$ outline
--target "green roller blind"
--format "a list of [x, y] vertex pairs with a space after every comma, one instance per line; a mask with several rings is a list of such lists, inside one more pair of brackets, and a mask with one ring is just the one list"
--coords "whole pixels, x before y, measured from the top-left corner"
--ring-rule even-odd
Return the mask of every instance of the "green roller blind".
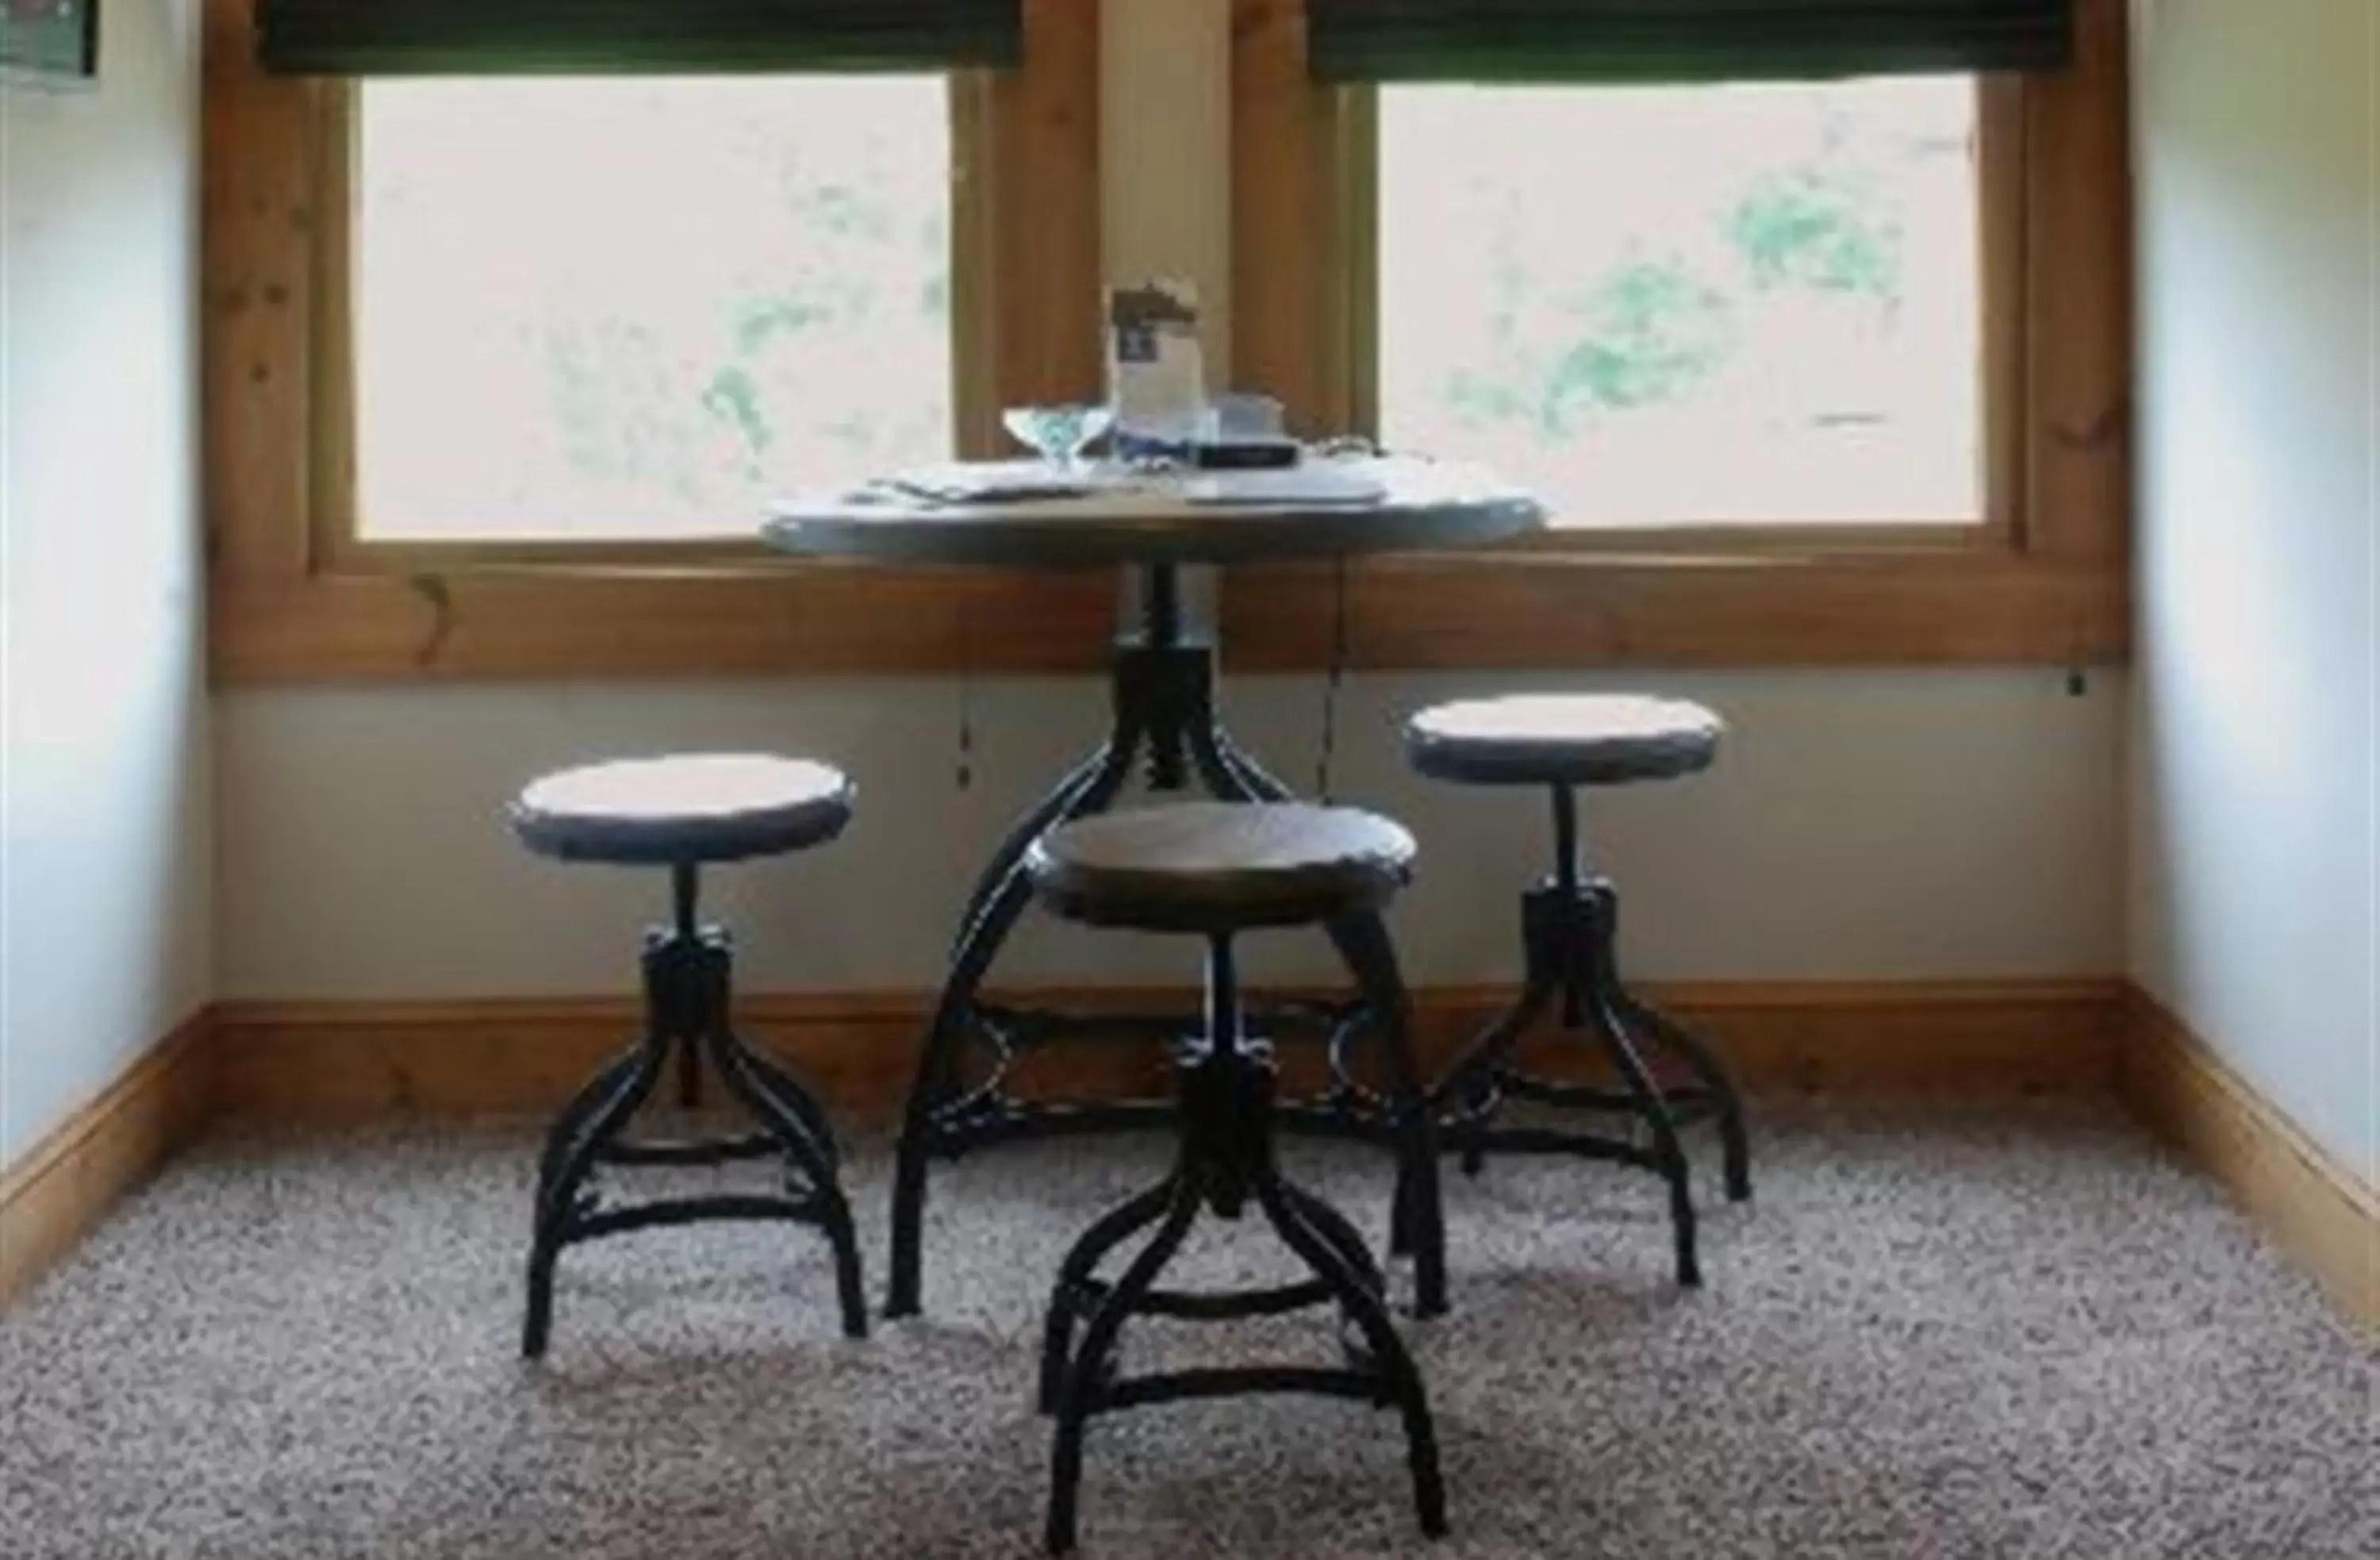
[[1312, 75], [1335, 81], [1653, 82], [1825, 79], [1864, 75], [2050, 69], [2070, 63], [2074, 0], [1307, 0]]
[[901, 71], [1019, 63], [1022, 53], [1021, 0], [257, 0], [258, 55], [266, 70], [287, 74], [471, 75]]

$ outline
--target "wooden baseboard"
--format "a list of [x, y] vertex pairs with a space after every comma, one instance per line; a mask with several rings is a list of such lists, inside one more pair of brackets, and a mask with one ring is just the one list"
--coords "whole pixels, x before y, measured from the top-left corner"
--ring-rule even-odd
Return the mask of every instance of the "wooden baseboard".
[[[440, 1000], [436, 1001], [230, 1002], [218, 1004], [218, 1101], [227, 1116], [285, 1122], [344, 1122], [392, 1115], [443, 1117], [544, 1111], [554, 1107], [639, 1030], [639, 1011], [634, 998]], [[907, 993], [756, 996], [738, 1002], [738, 1023], [747, 1037], [786, 1056], [836, 1111], [872, 1119], [901, 1094], [925, 1009]]]
[[214, 1053], [211, 1010], [200, 1010], [145, 1053], [106, 1090], [47, 1135], [0, 1177], [0, 1306], [20, 1293], [76, 1246], [124, 1194], [139, 1185], [202, 1127], [212, 1109]]
[[[1755, 1091], [2076, 1092], [2113, 1087], [2124, 988], [2110, 981], [1985, 982], [1695, 984], [1649, 993], [1718, 1045], [1743, 1086]], [[220, 1104], [231, 1115], [278, 1121], [353, 1120], [405, 1112], [435, 1116], [550, 1110], [636, 1030], [636, 1006], [628, 998], [349, 1003], [234, 1002], [218, 1005]], [[877, 1129], [895, 1120], [931, 1001], [926, 993], [754, 995], [738, 1005], [747, 1031], [795, 1065], [854, 1128]], [[1164, 1059], [1154, 1047], [1085, 1046], [1042, 1053], [1018, 1070], [1021, 1089], [1081, 1097], [1162, 1089]], [[1510, 997], [1499, 987], [1427, 989], [1415, 994], [1416, 1027], [1427, 1064], [1441, 1059]], [[1038, 991], [1011, 995], [1084, 1007], [1136, 1008], [1196, 1003], [1188, 991]], [[1293, 1087], [1311, 1079], [1313, 1060], [1300, 1050], [1283, 1060]]]
[[[2136, 988], [2109, 981], [1684, 983], [1647, 993], [1712, 1041], [1752, 1093], [1993, 1095], [2117, 1091], [2135, 1115], [2236, 1193], [2250, 1211], [2363, 1324], [2380, 1327], [2380, 1192], [2324, 1152], [2174, 1017]], [[0, 1305], [25, 1289], [212, 1116], [322, 1124], [397, 1115], [460, 1116], [551, 1110], [636, 1028], [637, 1009], [628, 998], [438, 1002], [228, 1002], [194, 1015], [0, 1177]], [[750, 1032], [800, 1067], [853, 1128], [878, 1129], [895, 1119], [930, 1000], [922, 993], [759, 995], [742, 1004]], [[1163, 1058], [1148, 1047], [1075, 1047], [1033, 1058], [1017, 1075], [1021, 1090], [1080, 1096], [1150, 1091], [1164, 1084]], [[1418, 992], [1415, 1015], [1426, 1065], [1436, 1064], [1510, 997], [1501, 988], [1456, 987]], [[1189, 993], [1108, 990], [1013, 994], [1086, 1007], [1189, 1003]], [[1312, 1080], [1312, 1056], [1284, 1058], [1293, 1085]]]
[[2127, 1005], [2127, 1033], [2119, 1077], [2119, 1094], [2143, 1123], [2228, 1188], [2285, 1251], [2311, 1272], [2349, 1314], [2368, 1327], [2380, 1328], [2380, 1191], [2314, 1143], [2277, 1107], [2160, 1003], [2134, 988]]

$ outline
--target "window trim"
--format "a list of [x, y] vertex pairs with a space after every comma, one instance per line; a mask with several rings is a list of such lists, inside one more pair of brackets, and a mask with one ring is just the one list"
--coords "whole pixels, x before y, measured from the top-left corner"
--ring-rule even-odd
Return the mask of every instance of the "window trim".
[[[253, 58], [252, 0], [207, 0], [203, 74], [205, 482], [213, 673], [219, 682], [1077, 669], [1098, 664], [1113, 611], [1112, 581], [1081, 576], [910, 568], [789, 559], [733, 540], [638, 543], [374, 542], [355, 539], [345, 283], [347, 231], [332, 214], [348, 210], [352, 92], [342, 82], [267, 76]], [[1014, 71], [953, 73], [954, 433], [964, 454], [997, 449], [1001, 405], [1095, 393], [1099, 381], [1097, 8], [1064, 0], [1025, 0], [1028, 63]]]
[[[2096, 664], [2129, 654], [2131, 220], [2124, 0], [2082, 0], [2077, 66], [2058, 77], [1986, 79], [1983, 85], [1985, 311], [1985, 371], [1986, 523], [1955, 528], [1732, 526], [1611, 528], [1548, 533], [1491, 555], [1363, 560], [1344, 572], [1281, 566], [1232, 570], [1221, 594], [1226, 645], [1250, 667], [1290, 670], [1343, 659], [1359, 667], [1548, 667], [1617, 664]], [[1233, 360], [1241, 382], [1281, 396], [1303, 430], [1333, 432], [1374, 426], [1366, 337], [1378, 306], [1361, 244], [1376, 199], [1377, 126], [1369, 91], [1315, 84], [1305, 68], [1305, 0], [1233, 0]]]

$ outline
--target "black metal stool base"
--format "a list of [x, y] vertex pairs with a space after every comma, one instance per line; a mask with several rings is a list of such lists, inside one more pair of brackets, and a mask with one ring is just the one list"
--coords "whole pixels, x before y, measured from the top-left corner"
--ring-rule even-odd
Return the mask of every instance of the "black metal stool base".
[[[1668, 1187], [1678, 1284], [1699, 1286], [1696, 1219], [1680, 1128], [1702, 1120], [1715, 1121], [1720, 1136], [1726, 1196], [1734, 1202], [1751, 1196], [1748, 1143], [1740, 1097], [1714, 1053], [1692, 1031], [1626, 992], [1617, 969], [1618, 895], [1609, 879], [1581, 876], [1577, 866], [1575, 813], [1568, 787], [1555, 788], [1559, 858], [1555, 873], [1524, 896], [1525, 982], [1517, 1003], [1473, 1040], [1437, 1091], [1444, 1145], [1459, 1152], [1464, 1173], [1478, 1174], [1488, 1152], [1564, 1154], [1637, 1166], [1660, 1175]], [[1516, 1045], [1558, 1002], [1561, 1031], [1598, 1046], [1620, 1082], [1616, 1090], [1559, 1082], [1531, 1074], [1512, 1063]], [[1500, 1127], [1495, 1121], [1504, 1102], [1512, 1097], [1570, 1110], [1627, 1117], [1644, 1129], [1650, 1146], [1616, 1135], [1572, 1128]], [[1645, 1042], [1682, 1063], [1694, 1082], [1665, 1089], [1646, 1059]]]
[[[1004, 1141], [1172, 1124], [1175, 1107], [1164, 1100], [1043, 1104], [1007, 1094], [1003, 1075], [1014, 1057], [1048, 1044], [1099, 1041], [1170, 1043], [1198, 1026], [1195, 1014], [1084, 1015], [1012, 1008], [982, 1001], [978, 990], [1032, 896], [1023, 864], [1030, 846], [1053, 827], [1108, 810], [1138, 765], [1159, 793], [1198, 787], [1216, 799], [1252, 802], [1288, 799], [1292, 791], [1233, 742], [1216, 712], [1214, 645], [1184, 632], [1173, 567], [1151, 568], [1138, 631], [1117, 640], [1111, 669], [1112, 732], [1015, 824], [981, 873], [964, 909], [947, 978], [922, 1046], [896, 1152], [886, 1318], [910, 1317], [921, 1311], [924, 1209], [929, 1164]], [[1384, 1021], [1368, 989], [1354, 1001], [1285, 1008], [1265, 1017], [1280, 1039], [1297, 1030], [1329, 1037], [1334, 1071], [1344, 1075], [1343, 1053], [1357, 1037], [1383, 1046], [1389, 1099], [1342, 1088], [1283, 1114], [1283, 1124], [1305, 1133], [1390, 1143], [1399, 1159], [1397, 1249], [1416, 1259], [1416, 1312], [1435, 1316], [1446, 1308], [1440, 1218], [1427, 1105], [1403, 1023]], [[1376, 916], [1326, 929], [1360, 986], [1387, 940]]]
[[[676, 926], [650, 932], [643, 958], [649, 1018], [647, 1037], [585, 1084], [550, 1128], [539, 1169], [522, 1350], [528, 1359], [545, 1354], [551, 1332], [555, 1269], [561, 1250], [571, 1245], [638, 1229], [713, 1221], [774, 1221], [816, 1225], [832, 1245], [844, 1332], [853, 1339], [866, 1336], [867, 1318], [854, 1223], [838, 1178], [839, 1156], [831, 1125], [818, 1103], [797, 1081], [735, 1034], [727, 1022], [731, 945], [722, 931], [694, 925], [692, 868], [677, 868], [680, 913]], [[722, 1193], [608, 1206], [594, 1178], [601, 1165], [714, 1165], [763, 1158], [783, 1161], [783, 1193]], [[625, 1140], [622, 1135], [655, 1089], [674, 1054], [682, 1103], [692, 1103], [706, 1066], [759, 1128], [736, 1137], [660, 1142]]]
[[[1165, 1179], [1101, 1217], [1078, 1239], [1062, 1262], [1047, 1313], [1039, 1387], [1040, 1408], [1056, 1419], [1046, 1542], [1053, 1554], [1075, 1547], [1084, 1440], [1088, 1420], [1098, 1414], [1168, 1401], [1288, 1392], [1340, 1396], [1401, 1410], [1420, 1527], [1433, 1538], [1448, 1528], [1435, 1433], [1419, 1373], [1389, 1316], [1384, 1276], [1359, 1232], [1330, 1205], [1288, 1182], [1277, 1171], [1271, 1143], [1274, 1074], [1269, 1047], [1226, 1030], [1184, 1047], [1179, 1074], [1181, 1147], [1175, 1168]], [[1116, 1356], [1123, 1324], [1135, 1315], [1218, 1321], [1281, 1314], [1328, 1304], [1339, 1308], [1345, 1363], [1335, 1367], [1277, 1364], [1203, 1369], [1119, 1378]], [[1202, 1206], [1222, 1218], [1238, 1219], [1250, 1202], [1313, 1276], [1306, 1281], [1251, 1291], [1202, 1293], [1157, 1288], [1157, 1281], [1182, 1246]], [[1156, 1230], [1111, 1283], [1095, 1276], [1106, 1255], [1153, 1225]], [[1218, 1013], [1233, 1013], [1228, 948], [1218, 947]]]

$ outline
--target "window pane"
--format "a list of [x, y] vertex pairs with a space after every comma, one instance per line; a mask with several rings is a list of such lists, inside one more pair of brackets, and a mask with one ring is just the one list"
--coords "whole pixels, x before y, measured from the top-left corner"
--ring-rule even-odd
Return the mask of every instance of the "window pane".
[[1487, 460], [1541, 490], [1568, 524], [1975, 522], [1982, 517], [1978, 98], [1972, 80], [1914, 79], [1829, 84], [1657, 88], [1391, 87], [1380, 91], [1378, 413], [1390, 446]]
[[953, 449], [949, 308], [950, 136], [945, 79], [922, 77], [387, 81], [361, 88], [354, 289], [359, 530], [366, 538], [625, 538], [753, 534], [771, 495], [868, 466], [945, 458]]

